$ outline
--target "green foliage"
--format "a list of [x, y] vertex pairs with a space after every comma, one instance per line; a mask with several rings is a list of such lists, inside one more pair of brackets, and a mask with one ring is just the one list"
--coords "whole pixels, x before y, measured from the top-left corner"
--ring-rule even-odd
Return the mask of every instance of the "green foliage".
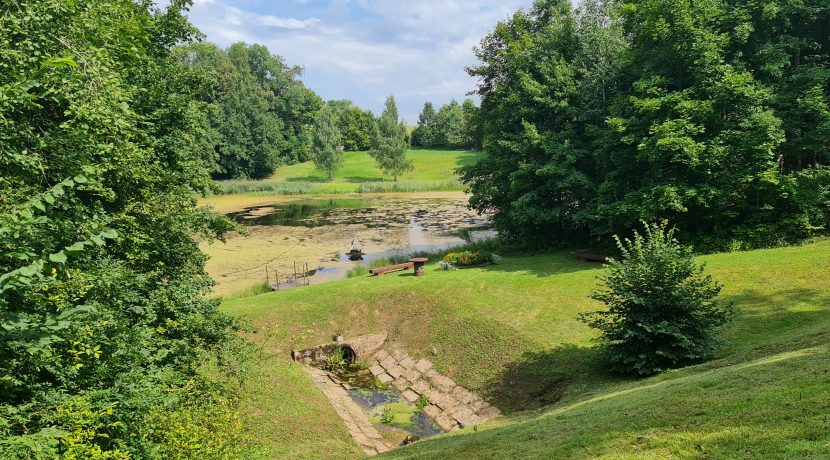
[[419, 122], [412, 135], [412, 144], [418, 146], [428, 147], [481, 149], [481, 127], [478, 108], [472, 99], [465, 99], [463, 106], [455, 100], [441, 106], [438, 112], [436, 113], [431, 102], [427, 102], [419, 118]]
[[479, 265], [491, 262], [494, 254], [477, 250], [463, 250], [465, 251], [449, 252], [444, 256], [443, 261], [454, 266], [472, 266]]
[[334, 174], [343, 166], [343, 153], [341, 145], [341, 136], [336, 123], [336, 118], [334, 113], [327, 105], [319, 113], [314, 128], [312, 147], [312, 158], [317, 169], [318, 170], [327, 174], [330, 182]]
[[331, 101], [327, 104], [335, 111], [338, 121], [338, 127], [340, 131], [342, 139], [342, 143], [345, 151], [369, 151], [372, 147], [372, 143], [377, 135], [377, 120], [370, 110], [365, 111], [356, 106], [350, 101]]
[[235, 226], [228, 220], [196, 206], [195, 197], [212, 188], [209, 172], [214, 134], [203, 95], [210, 92], [211, 82], [203, 73], [182, 65], [170, 52], [171, 44], [189, 41], [198, 35], [182, 13], [186, 3], [174, 1], [161, 11], [150, 2], [119, 0], [109, 2], [41, 0], [0, 5], [0, 451], [12, 458], [165, 458], [166, 440], [154, 439], [146, 418], [155, 411], [176, 410], [179, 402], [202, 391], [189, 384], [201, 363], [223, 343], [235, 337], [234, 321], [218, 312], [216, 302], [204, 299], [212, 283], [204, 271], [205, 258], [195, 240], [218, 238]]
[[364, 276], [368, 275], [368, 268], [364, 265], [357, 265], [347, 271], [347, 278], [352, 278]]
[[602, 332], [601, 341], [617, 371], [642, 375], [650, 375], [704, 360], [711, 356], [719, 343], [715, 335], [732, 315], [732, 305], [723, 306], [716, 298], [722, 289], [709, 275], [704, 275], [704, 267], [697, 265], [689, 249], [681, 246], [674, 236], [674, 229], [668, 230], [664, 224], [645, 225], [645, 236], [635, 231], [633, 240], [617, 241], [623, 261], [610, 260], [606, 273], [600, 277], [604, 286], [591, 297], [607, 305], [608, 310], [581, 316], [586, 323]]
[[324, 365], [324, 369], [330, 371], [337, 371], [341, 370], [346, 367], [348, 363], [345, 358], [345, 352], [343, 347], [338, 347], [333, 350], [325, 360]]
[[234, 44], [224, 51], [212, 44], [192, 43], [174, 49], [174, 53], [178, 60], [203, 74], [211, 85], [204, 90], [203, 98], [212, 104], [204, 110], [210, 115], [212, 136], [203, 141], [210, 143], [213, 153], [213, 176], [220, 179], [239, 178], [263, 178], [272, 174], [279, 165], [304, 161], [310, 158], [311, 133], [316, 114], [322, 105], [321, 99], [299, 81], [301, 68], [287, 66], [282, 57], [273, 55], [262, 45]]
[[[541, 0], [498, 25], [476, 51], [481, 64], [468, 70], [479, 79], [484, 146], [489, 155], [479, 164], [464, 168], [462, 181], [472, 189], [471, 205], [480, 210], [495, 210], [494, 223], [504, 235], [527, 243], [589, 241], [628, 231], [640, 222], [667, 219], [677, 225], [698, 249], [711, 250], [733, 246], [754, 247], [793, 241], [829, 232], [830, 208], [828, 105], [830, 90], [830, 40], [821, 31], [830, 16], [830, 6], [815, 2], [752, 2], [713, 0], [702, 3], [659, 1], [582, 2], [576, 10], [565, 0]], [[816, 200], [804, 199], [815, 192]]]
[[399, 175], [413, 171], [413, 162], [405, 157], [409, 146], [407, 139], [407, 132], [405, 123], [399, 120], [397, 107], [393, 96], [389, 96], [386, 101], [386, 107], [378, 122], [378, 134], [375, 140], [373, 148], [370, 153], [377, 163], [379, 168], [386, 174], [392, 175], [396, 182]]

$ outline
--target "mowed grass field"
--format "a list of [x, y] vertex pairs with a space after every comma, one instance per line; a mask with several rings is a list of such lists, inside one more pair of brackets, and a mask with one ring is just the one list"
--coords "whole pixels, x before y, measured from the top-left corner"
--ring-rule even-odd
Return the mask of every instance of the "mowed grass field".
[[830, 458], [830, 241], [819, 241], [804, 246], [704, 256], [708, 271], [725, 285], [721, 299], [735, 303], [738, 313], [735, 323], [722, 337], [728, 341], [713, 361], [642, 380], [606, 373], [604, 359], [592, 341], [596, 334], [576, 319], [577, 314], [602, 307], [589, 298], [601, 266], [576, 261], [568, 252], [507, 256], [501, 265], [447, 272], [430, 265], [426, 277], [416, 278], [407, 273], [376, 278], [361, 277], [295, 290], [223, 301], [222, 308], [255, 324], [261, 348], [255, 373], [244, 392], [249, 415], [245, 421], [253, 437], [265, 442], [264, 458], [363, 458], [327, 401], [290, 357], [290, 350], [329, 341], [334, 334], [356, 335], [386, 331], [415, 355], [429, 357], [438, 369], [485, 396], [505, 412], [505, 416], [484, 426], [425, 440], [385, 455], [393, 458]]
[[[406, 155], [413, 162], [414, 170], [398, 178], [398, 184], [392, 184], [392, 177], [382, 173], [371, 156], [366, 152], [345, 152], [344, 157], [344, 165], [329, 182], [327, 175], [315, 169], [313, 162], [308, 162], [280, 167], [270, 178], [258, 181], [244, 180], [219, 181], [218, 185], [226, 193], [308, 194], [353, 193], [363, 191], [379, 192], [386, 191], [412, 191], [463, 190], [455, 171], [460, 167], [473, 164], [481, 158], [484, 153], [471, 151], [411, 149]], [[390, 182], [382, 186], [377, 182]]]

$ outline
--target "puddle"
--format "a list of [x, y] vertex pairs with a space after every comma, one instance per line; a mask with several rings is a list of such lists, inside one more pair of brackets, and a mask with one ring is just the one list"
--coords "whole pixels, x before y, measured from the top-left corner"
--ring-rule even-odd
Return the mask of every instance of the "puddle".
[[400, 393], [390, 386], [386, 388], [378, 388], [373, 377], [369, 371], [360, 367], [350, 367], [344, 370], [336, 372], [337, 377], [353, 386], [347, 393], [354, 402], [367, 413], [369, 419], [386, 440], [395, 445], [401, 445], [443, 433], [420, 409], [417, 404], [407, 402]]

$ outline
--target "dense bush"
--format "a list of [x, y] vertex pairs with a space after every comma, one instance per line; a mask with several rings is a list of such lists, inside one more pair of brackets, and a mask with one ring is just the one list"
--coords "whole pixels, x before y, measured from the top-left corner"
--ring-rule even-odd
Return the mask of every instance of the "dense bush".
[[[196, 207], [195, 197], [209, 189], [211, 182], [205, 159], [213, 151], [211, 128], [201, 96], [210, 83], [172, 57], [169, 47], [197, 36], [183, 14], [184, 2], [172, 1], [163, 11], [143, 0], [87, 1], [36, 0], [0, 3], [0, 448], [3, 458], [174, 458], [175, 432], [161, 437], [157, 431], [187, 426], [191, 456], [221, 451], [213, 428], [228, 421], [193, 405], [216, 388], [196, 371], [236, 335], [232, 320], [219, 313], [216, 302], [204, 299], [212, 283], [204, 271], [205, 258], [194, 239], [221, 237], [232, 225], [228, 220]], [[166, 416], [179, 413], [187, 417], [164, 421]]]
[[830, 2], [783, 0], [749, 2], [738, 0], [709, 0], [702, 2], [665, 0], [581, 1], [576, 11], [568, 0], [539, 0], [495, 27], [476, 51], [481, 64], [468, 69], [478, 79], [485, 150], [489, 154], [478, 164], [465, 168], [462, 179], [472, 190], [471, 204], [477, 209], [495, 211], [494, 222], [504, 236], [531, 243], [605, 240], [634, 228], [640, 220], [670, 219], [699, 250], [765, 246], [830, 232], [830, 37], [827, 33]]
[[732, 308], [715, 300], [722, 287], [709, 276], [704, 274], [704, 267], [697, 265], [689, 249], [680, 245], [674, 237], [674, 229], [666, 231], [666, 224], [646, 225], [644, 236], [635, 231], [633, 240], [617, 240], [623, 261], [609, 260], [606, 274], [601, 277], [604, 287], [594, 293], [593, 298], [606, 304], [609, 310], [584, 315], [582, 319], [602, 333], [601, 342], [609, 354], [614, 368], [620, 372], [648, 375], [704, 360], [712, 354], [718, 344], [715, 333], [730, 319]]

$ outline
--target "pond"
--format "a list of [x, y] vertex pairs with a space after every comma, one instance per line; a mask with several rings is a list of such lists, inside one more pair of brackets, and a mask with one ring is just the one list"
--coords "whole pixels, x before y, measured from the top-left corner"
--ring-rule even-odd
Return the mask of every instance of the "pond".
[[[482, 239], [496, 235], [489, 227], [490, 217], [468, 209], [465, 195], [452, 192], [443, 197], [433, 194], [429, 197], [407, 196], [335, 196], [311, 199], [283, 198], [243, 207], [227, 214], [248, 229], [249, 236], [231, 235], [225, 243], [203, 244], [203, 249], [210, 257], [207, 266], [208, 273], [218, 282], [214, 292], [221, 295], [239, 291], [265, 279], [265, 268], [292, 274], [294, 262], [307, 265], [315, 273], [309, 280], [313, 284], [344, 278], [355, 265], [367, 265], [378, 259], [393, 256], [404, 256], [418, 252], [443, 250], [466, 242], [459, 232], [465, 231], [468, 239]], [[346, 254], [354, 237], [362, 243], [365, 255], [362, 261], [350, 261]]]

